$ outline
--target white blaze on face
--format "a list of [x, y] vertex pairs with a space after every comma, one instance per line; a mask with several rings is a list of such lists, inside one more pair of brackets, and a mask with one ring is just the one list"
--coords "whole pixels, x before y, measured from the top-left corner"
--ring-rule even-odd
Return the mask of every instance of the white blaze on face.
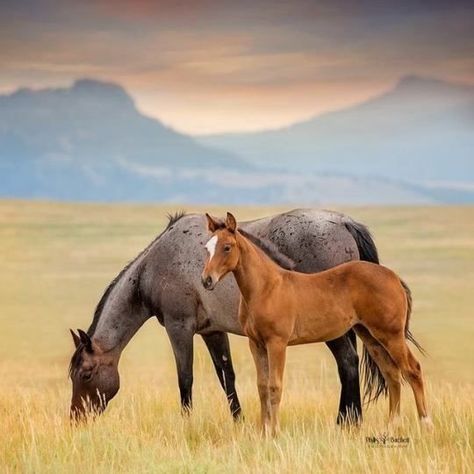
[[215, 253], [215, 251], [218, 239], [217, 236], [213, 236], [206, 244], [205, 247], [208, 251], [210, 256], [210, 260], [212, 259]]

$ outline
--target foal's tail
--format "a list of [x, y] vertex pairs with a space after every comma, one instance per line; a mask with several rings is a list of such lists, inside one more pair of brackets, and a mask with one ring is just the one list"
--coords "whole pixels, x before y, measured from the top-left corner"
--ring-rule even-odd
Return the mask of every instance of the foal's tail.
[[[361, 377], [364, 382], [364, 399], [367, 404], [376, 400], [382, 395], [388, 395], [388, 388], [384, 378], [380, 370], [365, 347], [363, 345], [361, 363]], [[360, 260], [367, 261], [373, 263], [379, 264], [379, 260], [377, 248], [370, 232], [366, 226], [351, 219], [345, 222], [345, 226], [356, 242], [358, 248]]]
[[400, 279], [401, 284], [405, 292], [407, 300], [407, 316], [405, 328], [405, 336], [407, 340], [414, 344], [417, 349], [424, 355], [426, 355], [425, 349], [417, 342], [409, 329], [409, 325], [412, 309], [412, 297], [410, 289], [404, 281]]

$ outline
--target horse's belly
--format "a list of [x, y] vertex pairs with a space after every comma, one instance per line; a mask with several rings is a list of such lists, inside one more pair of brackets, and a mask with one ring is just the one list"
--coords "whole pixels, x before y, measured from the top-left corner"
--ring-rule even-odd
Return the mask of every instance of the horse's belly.
[[335, 339], [345, 334], [353, 325], [351, 318], [344, 315], [328, 315], [324, 314], [302, 315], [296, 319], [295, 326], [292, 336], [289, 342], [290, 345], [294, 345], [315, 342], [323, 342]]
[[221, 311], [210, 309], [200, 315], [201, 311], [198, 311], [198, 322], [197, 333], [202, 334], [206, 334], [214, 332], [225, 332], [238, 335], [244, 335], [243, 329], [240, 324], [236, 315], [237, 311], [233, 312], [225, 311]]
[[202, 290], [201, 296], [202, 304], [198, 309], [198, 328], [197, 333], [204, 334], [218, 331], [230, 333], [238, 335], [243, 335], [243, 330], [238, 319], [238, 311], [240, 294], [236, 285], [230, 278], [226, 278], [212, 291]]

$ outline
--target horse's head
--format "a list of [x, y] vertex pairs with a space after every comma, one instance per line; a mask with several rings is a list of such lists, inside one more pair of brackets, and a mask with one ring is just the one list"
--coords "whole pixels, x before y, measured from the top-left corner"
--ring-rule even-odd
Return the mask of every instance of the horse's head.
[[86, 419], [88, 415], [95, 415], [101, 413], [118, 391], [120, 385], [118, 369], [118, 359], [115, 355], [102, 351], [98, 344], [94, 342], [88, 334], [79, 329], [77, 334], [70, 330], [76, 347], [70, 363], [70, 377], [72, 381], [72, 396], [70, 414], [71, 420], [78, 421]]
[[213, 218], [208, 214], [206, 214], [208, 225], [208, 230], [213, 234], [206, 245], [208, 256], [202, 276], [202, 285], [208, 290], [212, 290], [220, 279], [236, 268], [239, 260], [239, 250], [237, 245], [236, 234], [237, 223], [235, 218], [232, 214], [228, 213], [225, 222], [220, 221]]

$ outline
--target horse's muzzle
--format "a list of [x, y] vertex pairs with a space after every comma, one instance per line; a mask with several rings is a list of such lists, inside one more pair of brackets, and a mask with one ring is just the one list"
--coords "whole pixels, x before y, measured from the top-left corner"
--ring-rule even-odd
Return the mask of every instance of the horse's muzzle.
[[88, 422], [93, 420], [103, 412], [107, 406], [107, 402], [103, 401], [96, 403], [92, 403], [88, 399], [87, 403], [82, 401], [78, 404], [72, 403], [70, 407], [70, 420], [73, 425], [77, 425]]
[[76, 425], [87, 422], [87, 413], [84, 407], [82, 406], [71, 405], [70, 410], [70, 420], [71, 424]]
[[213, 290], [214, 288], [214, 284], [213, 280], [211, 276], [207, 276], [207, 277], [202, 276], [201, 280], [202, 282], [203, 287], [207, 290]]

